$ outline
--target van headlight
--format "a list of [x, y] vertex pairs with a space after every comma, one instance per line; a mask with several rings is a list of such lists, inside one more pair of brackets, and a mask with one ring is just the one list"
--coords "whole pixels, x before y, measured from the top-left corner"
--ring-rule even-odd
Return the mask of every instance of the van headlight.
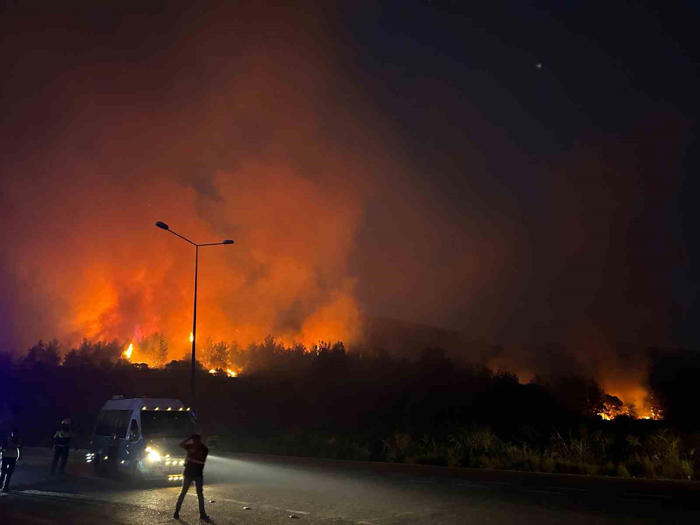
[[161, 457], [160, 453], [155, 449], [150, 447], [146, 447], [145, 451], [146, 453], [146, 457], [147, 461], [152, 462], [160, 462], [162, 458]]

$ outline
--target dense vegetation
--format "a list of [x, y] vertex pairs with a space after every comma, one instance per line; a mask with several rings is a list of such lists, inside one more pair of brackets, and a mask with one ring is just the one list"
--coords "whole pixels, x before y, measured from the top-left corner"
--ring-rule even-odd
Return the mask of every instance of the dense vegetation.
[[[592, 379], [573, 375], [543, 378], [522, 385], [514, 374], [453, 362], [441, 349], [428, 349], [416, 360], [399, 359], [382, 352], [347, 352], [342, 344], [325, 345], [309, 350], [302, 347], [286, 349], [269, 340], [242, 350], [219, 344], [221, 368], [231, 362], [245, 371], [236, 379], [222, 373], [210, 374], [201, 366], [197, 374], [198, 394], [195, 407], [203, 433], [219, 450], [260, 452], [351, 459], [409, 462], [445, 465], [644, 477], [699, 478], [700, 431], [695, 403], [700, 397], [700, 356], [691, 352], [666, 352], [653, 363], [649, 382], [667, 417], [664, 421], [638, 420], [626, 416], [603, 422], [598, 415], [610, 399]], [[175, 360], [157, 369], [120, 360], [123, 344], [85, 341], [80, 347], [63, 353], [56, 342], [35, 344], [21, 359], [0, 353], [0, 434], [17, 425], [27, 444], [48, 444], [57, 421], [70, 416], [80, 443], [85, 445], [101, 405], [112, 395], [189, 398], [189, 362]], [[208, 367], [217, 355], [210, 353]]]

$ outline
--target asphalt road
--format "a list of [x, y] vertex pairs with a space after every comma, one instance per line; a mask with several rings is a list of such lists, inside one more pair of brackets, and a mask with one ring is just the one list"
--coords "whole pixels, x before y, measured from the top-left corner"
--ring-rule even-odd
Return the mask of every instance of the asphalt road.
[[[662, 482], [488, 471], [414, 467], [242, 455], [232, 459], [211, 455], [205, 471], [205, 493], [208, 514], [219, 524], [270, 524], [295, 522], [314, 524], [473, 524], [626, 523], [700, 523], [700, 483]], [[92, 477], [75, 462], [71, 474], [59, 479], [49, 479], [40, 461], [29, 461], [19, 467], [26, 471], [14, 491], [0, 498], [0, 523], [37, 524], [70, 523], [140, 524], [177, 523], [171, 516], [179, 487], [159, 485], [135, 487], [124, 481]], [[199, 523], [193, 486], [181, 513], [180, 523]]]

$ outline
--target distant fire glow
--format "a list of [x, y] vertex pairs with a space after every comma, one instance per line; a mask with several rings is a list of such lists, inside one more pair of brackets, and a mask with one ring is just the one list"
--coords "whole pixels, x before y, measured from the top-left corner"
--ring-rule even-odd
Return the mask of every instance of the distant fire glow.
[[190, 332], [189, 339], [189, 340], [191, 344], [194, 340], [194, 337], [193, 332]]
[[126, 360], [131, 360], [132, 355], [133, 351], [133, 343], [130, 343], [127, 348], [124, 352], [123, 355]]
[[[618, 417], [629, 417], [637, 419], [658, 420], [663, 419], [663, 412], [657, 405], [653, 397], [640, 387], [637, 387], [637, 393], [628, 393], [624, 398], [629, 400], [628, 403], [623, 402], [623, 396], [607, 394], [603, 404], [603, 408], [597, 415], [608, 422]], [[633, 401], [638, 400], [638, 405]]]
[[210, 368], [208, 371], [209, 374], [214, 375], [225, 375], [230, 378], [234, 378], [239, 376], [240, 370], [238, 371], [228, 368], [224, 369]]

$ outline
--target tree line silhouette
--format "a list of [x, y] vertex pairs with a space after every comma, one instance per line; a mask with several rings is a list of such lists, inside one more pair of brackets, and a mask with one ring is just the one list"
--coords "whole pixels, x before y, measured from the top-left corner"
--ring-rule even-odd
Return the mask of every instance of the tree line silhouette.
[[[513, 373], [455, 361], [441, 348], [427, 348], [415, 359], [403, 359], [378, 349], [348, 352], [342, 343], [286, 348], [270, 338], [244, 348], [222, 342], [206, 342], [203, 363], [198, 363], [196, 411], [201, 428], [214, 447], [223, 450], [320, 456], [333, 458], [392, 461], [634, 476], [693, 478], [700, 474], [700, 463], [694, 451], [700, 444], [700, 430], [695, 405], [700, 396], [700, 358], [697, 353], [681, 350], [655, 350], [649, 373], [649, 386], [665, 417], [664, 421], [640, 420], [621, 415], [612, 421], [602, 421], [599, 413], [612, 410], [622, 402], [605, 393], [593, 378], [572, 373], [537, 378], [523, 385]], [[117, 341], [86, 341], [65, 352], [57, 341], [39, 342], [19, 358], [0, 352], [0, 434], [18, 426], [26, 444], [49, 444], [56, 422], [70, 416], [80, 444], [86, 444], [102, 403], [113, 395], [189, 398], [189, 360], [166, 361], [168, 349], [162, 337], [156, 335], [139, 343], [148, 350], [149, 361], [163, 364], [157, 368], [128, 362], [121, 357], [125, 345]], [[232, 367], [241, 372], [237, 378], [229, 377], [224, 370]]]

